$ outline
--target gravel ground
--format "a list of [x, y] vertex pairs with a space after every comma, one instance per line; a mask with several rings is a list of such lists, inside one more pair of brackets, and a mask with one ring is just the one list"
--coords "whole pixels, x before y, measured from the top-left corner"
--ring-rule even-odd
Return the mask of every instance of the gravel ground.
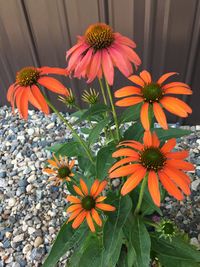
[[[30, 111], [28, 123], [19, 119], [18, 116], [13, 116], [9, 107], [2, 107], [0, 110], [0, 267], [39, 267], [46, 254], [47, 254], [54, 239], [61, 225], [65, 219], [66, 215], [64, 211], [65, 199], [63, 190], [50, 185], [47, 181], [48, 177], [41, 172], [46, 160], [51, 157], [51, 153], [43, 149], [55, 143], [64, 142], [69, 139], [70, 134], [65, 128], [55, 114], [44, 116], [41, 112]], [[200, 247], [200, 159], [200, 126], [190, 127], [193, 132], [190, 136], [179, 139], [178, 148], [190, 149], [190, 161], [197, 165], [196, 172], [189, 173], [192, 179], [192, 195], [183, 202], [179, 203], [173, 199], [167, 197], [162, 209], [165, 216], [174, 220], [183, 229], [188, 233], [191, 239], [191, 243]], [[58, 266], [64, 267], [65, 258]]]

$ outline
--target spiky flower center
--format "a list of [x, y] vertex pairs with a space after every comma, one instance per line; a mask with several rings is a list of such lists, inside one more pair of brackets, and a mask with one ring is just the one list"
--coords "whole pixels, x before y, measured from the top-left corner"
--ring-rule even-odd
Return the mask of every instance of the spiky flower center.
[[27, 67], [22, 69], [17, 73], [16, 77], [16, 81], [19, 85], [24, 86], [30, 86], [36, 83], [39, 77], [39, 72], [36, 68], [32, 67]]
[[163, 233], [167, 235], [173, 235], [175, 231], [175, 227], [174, 227], [173, 223], [169, 222], [166, 222], [163, 226]]
[[91, 46], [96, 50], [102, 49], [108, 47], [113, 43], [114, 39], [113, 31], [111, 27], [103, 23], [97, 23], [99, 24], [94, 24], [89, 27], [86, 32], [85, 35], [87, 43]]
[[166, 159], [164, 155], [162, 153], [159, 148], [151, 147], [143, 150], [140, 155], [140, 160], [142, 165], [148, 170], [152, 170], [156, 171], [160, 170], [164, 166]]
[[82, 201], [82, 207], [86, 210], [93, 210], [91, 209], [95, 208], [95, 201], [92, 196], [87, 196], [83, 198]]
[[90, 90], [89, 91], [85, 90], [84, 91], [84, 92], [82, 96], [82, 100], [87, 103], [92, 105], [98, 102], [98, 99], [99, 93], [95, 91], [95, 89], [90, 88]]
[[151, 103], [159, 101], [162, 97], [163, 96], [163, 92], [161, 87], [159, 87], [161, 86], [155, 83], [150, 83], [152, 84], [145, 85], [143, 89], [142, 90], [143, 96], [145, 101]]
[[64, 178], [68, 177], [71, 172], [71, 170], [66, 166], [62, 166], [64, 167], [60, 167], [58, 170], [58, 174], [59, 178], [65, 179]]

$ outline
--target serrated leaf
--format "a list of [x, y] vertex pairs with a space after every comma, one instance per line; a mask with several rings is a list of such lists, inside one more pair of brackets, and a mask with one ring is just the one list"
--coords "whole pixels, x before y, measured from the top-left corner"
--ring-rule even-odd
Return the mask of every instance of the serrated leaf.
[[61, 155], [62, 156], [75, 157], [79, 155], [85, 155], [85, 153], [83, 149], [80, 145], [80, 143], [75, 141], [70, 141], [72, 142], [65, 143], [56, 151], [55, 155], [57, 156]]
[[105, 127], [109, 122], [109, 118], [106, 118], [102, 120], [103, 121], [98, 122], [96, 126], [91, 130], [88, 138], [88, 142], [91, 144], [95, 143], [98, 139], [100, 134]]
[[76, 247], [85, 240], [85, 239], [88, 234], [88, 228], [84, 227], [80, 227], [79, 229], [75, 230], [74, 230], [70, 224], [68, 224], [64, 223], [59, 232], [49, 253], [45, 261], [42, 266], [43, 267], [55, 267], [59, 259], [69, 250], [74, 247]]
[[137, 122], [135, 123], [128, 128], [124, 133], [124, 135], [123, 139], [126, 140], [132, 140], [141, 141], [142, 138], [144, 133], [144, 129], [141, 123], [142, 122]]

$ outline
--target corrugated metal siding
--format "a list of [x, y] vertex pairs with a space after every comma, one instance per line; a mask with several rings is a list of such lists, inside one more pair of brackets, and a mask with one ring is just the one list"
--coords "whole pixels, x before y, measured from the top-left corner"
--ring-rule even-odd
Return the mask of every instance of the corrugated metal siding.
[[[0, 88], [1, 92], [0, 105], [7, 104], [6, 99], [6, 94], [8, 86], [14, 81], [16, 71], [25, 66], [45, 66], [43, 65], [66, 67], [65, 53], [76, 41], [76, 36], [83, 34], [88, 25], [95, 22], [100, 21], [108, 23], [117, 31], [135, 40], [138, 46], [137, 51], [142, 59], [143, 63], [140, 69], [146, 68], [151, 71], [156, 78], [164, 72], [171, 71], [176, 71], [180, 73], [179, 79], [187, 82], [191, 85], [194, 92], [193, 96], [184, 99], [193, 107], [193, 114], [183, 123], [200, 124], [199, 108], [200, 94], [199, 86], [200, 82], [200, 60], [199, 41], [200, 19], [200, 1], [196, 0], [5, 0], [0, 0], [0, 62], [1, 66], [0, 71]], [[89, 86], [83, 81], [64, 79], [66, 85], [75, 89], [76, 95], [80, 100], [81, 91]], [[118, 88], [128, 82], [119, 72], [117, 80], [115, 81], [114, 88]], [[58, 103], [53, 94], [48, 94], [52, 101], [58, 106]], [[174, 120], [179, 118], [169, 117]]]

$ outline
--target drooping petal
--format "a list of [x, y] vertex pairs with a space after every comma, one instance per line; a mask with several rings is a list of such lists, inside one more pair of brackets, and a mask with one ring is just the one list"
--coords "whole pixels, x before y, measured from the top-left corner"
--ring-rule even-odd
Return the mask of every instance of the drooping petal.
[[183, 195], [174, 182], [172, 182], [172, 181], [168, 176], [168, 175], [161, 171], [158, 173], [159, 177], [159, 178], [163, 186], [171, 196], [175, 197], [179, 201], [184, 199], [184, 196]]
[[65, 88], [63, 84], [54, 78], [50, 77], [41, 77], [38, 79], [38, 83], [43, 86], [55, 93], [64, 95], [68, 96], [69, 95], [69, 91]]
[[167, 96], [164, 96], [160, 101], [160, 102], [163, 106], [166, 109], [170, 112], [181, 117], [186, 117], [189, 115], [187, 114], [192, 112], [190, 108], [187, 104], [180, 100], [176, 98]]
[[73, 222], [72, 227], [75, 229], [77, 229], [84, 220], [87, 214], [87, 212], [83, 210], [75, 219]]
[[153, 104], [153, 111], [156, 118], [156, 119], [163, 129], [166, 129], [164, 130], [168, 129], [168, 126], [166, 117], [164, 112], [162, 108], [159, 103], [155, 102]]
[[88, 189], [86, 184], [84, 180], [82, 179], [80, 179], [80, 183], [82, 191], [84, 194], [84, 195], [88, 195]]
[[141, 165], [139, 164], [129, 164], [125, 166], [123, 166], [115, 170], [109, 174], [109, 178], [116, 178], [125, 176], [129, 175], [133, 173], [139, 168], [140, 168]]
[[31, 89], [27, 88], [25, 89], [24, 89], [21, 95], [20, 100], [20, 109], [22, 117], [26, 120], [28, 119], [28, 100], [29, 90]]
[[141, 122], [145, 130], [148, 131], [150, 130], [149, 113], [148, 115], [149, 105], [149, 104], [150, 103], [146, 102], [142, 105], [140, 114]]
[[97, 203], [96, 206], [96, 208], [100, 209], [104, 211], [115, 211], [116, 208], [114, 206], [107, 204], [101, 203]]
[[116, 42], [115, 45], [115, 47], [117, 47], [119, 51], [120, 51], [127, 57], [129, 61], [133, 62], [133, 63], [136, 67], [140, 65], [141, 64], [141, 60], [135, 51], [129, 47], [125, 45], [119, 44]]
[[144, 145], [137, 141], [133, 140], [127, 140], [120, 142], [121, 143], [117, 146], [123, 146], [121, 145], [130, 146], [131, 143], [131, 147], [133, 147], [138, 150], [142, 150], [144, 147]]
[[12, 97], [15, 90], [15, 84], [12, 84], [8, 89], [7, 94], [7, 98], [8, 102], [11, 102]]
[[169, 160], [167, 161], [167, 165], [168, 165], [175, 168], [180, 169], [187, 171], [193, 171], [195, 169], [193, 164], [192, 163], [177, 159], [171, 159], [173, 160]]
[[176, 72], [170, 72], [168, 73], [167, 73], [163, 75], [158, 79], [157, 83], [161, 85], [162, 83], [170, 77], [176, 74], [179, 74]]
[[138, 85], [142, 87], [146, 86], [145, 85], [145, 82], [142, 80], [144, 79], [142, 79], [137, 75], [133, 75], [127, 78], [129, 79], [129, 80]]
[[67, 196], [66, 200], [71, 202], [74, 203], [81, 203], [81, 200], [78, 198], [74, 196], [68, 195], [70, 196]]
[[67, 223], [71, 221], [76, 217], [77, 217], [78, 214], [82, 211], [83, 211], [83, 208], [79, 208], [81, 209], [78, 209], [74, 211], [71, 213], [67, 222]]
[[144, 81], [146, 84], [150, 84], [152, 82], [152, 78], [149, 72], [145, 70], [141, 71], [143, 72], [140, 72], [140, 76]]
[[116, 102], [116, 104], [115, 102], [116, 106], [120, 106], [123, 107], [135, 105], [142, 102], [143, 100], [143, 98], [141, 97], [134, 96], [136, 97], [131, 97], [125, 98]]
[[177, 186], [181, 188], [181, 190], [185, 193], [183, 194], [190, 195], [190, 189], [187, 182], [183, 179], [181, 178], [179, 173], [177, 173], [176, 169], [173, 169], [175, 168], [165, 166], [165, 169], [164, 167], [163, 172], [167, 174], [177, 185]]
[[67, 58], [73, 53], [78, 49], [76, 48], [79, 48], [84, 45], [83, 44], [82, 42], [78, 42], [78, 43], [69, 49], [66, 54], [66, 58]]
[[171, 151], [176, 145], [176, 139], [174, 138], [171, 139], [166, 141], [166, 143], [162, 146], [161, 150], [163, 153], [167, 153]]
[[90, 212], [88, 212], [86, 216], [87, 223], [89, 227], [92, 232], [95, 232], [95, 229], [94, 224], [92, 218], [90, 214]]
[[117, 67], [124, 75], [124, 76], [128, 77], [131, 73], [131, 72], [127, 65], [126, 60], [125, 61], [123, 54], [122, 56], [121, 51], [118, 51], [117, 48], [113, 47], [110, 47], [109, 49], [109, 53], [113, 61]]
[[96, 198], [95, 202], [96, 200], [96, 203], [104, 201], [107, 197], [105, 196], [99, 196], [101, 197]]
[[103, 49], [102, 52], [102, 64], [103, 72], [107, 81], [109, 85], [113, 85], [114, 75], [114, 69], [112, 60], [107, 50], [105, 49]]
[[129, 157], [127, 156], [133, 157], [137, 157], [138, 155], [138, 153], [132, 149], [127, 148], [123, 148], [121, 149], [120, 149], [116, 151], [112, 154], [112, 157], [118, 157], [125, 156]]
[[115, 92], [115, 97], [119, 98], [122, 97], [130, 96], [136, 94], [136, 95], [140, 95], [141, 93], [141, 89], [133, 86], [128, 86], [124, 87], [120, 89]]
[[41, 107], [41, 109], [45, 114], [49, 114], [49, 109], [47, 104], [44, 98], [39, 89], [36, 85], [32, 85], [31, 87], [31, 91], [33, 95]]
[[97, 224], [98, 225], [101, 227], [102, 225], [102, 221], [98, 213], [95, 209], [92, 209], [91, 212], [92, 217]]
[[87, 69], [90, 63], [92, 57], [93, 51], [93, 49], [89, 49], [85, 55], [83, 57], [80, 62], [75, 69], [74, 75], [76, 76], [74, 77], [78, 77], [83, 76], [82, 73], [83, 72]]
[[148, 175], [148, 187], [149, 191], [154, 203], [159, 207], [160, 207], [160, 196], [159, 185], [157, 175], [154, 171], [150, 171]]
[[144, 145], [148, 147], [152, 146], [152, 140], [153, 142], [152, 137], [152, 135], [150, 131], [145, 131], [144, 134], [143, 139]]
[[109, 170], [109, 172], [110, 174], [113, 170], [122, 165], [128, 163], [135, 161], [135, 158], [133, 157], [126, 157], [128, 158], [124, 158], [115, 163]]
[[58, 168], [58, 166], [56, 162], [54, 160], [48, 159], [47, 162], [51, 165], [56, 168]]
[[97, 76], [98, 72], [101, 67], [101, 51], [97, 51], [94, 55], [91, 60], [91, 62], [88, 74], [88, 78], [87, 82], [89, 83], [93, 81]]
[[124, 195], [128, 194], [131, 191], [139, 184], [144, 177], [146, 173], [146, 169], [144, 167], [140, 166], [140, 169], [139, 167], [135, 173], [134, 171], [134, 174], [130, 176], [124, 184], [121, 190], [121, 194]]
[[120, 44], [131, 46], [129, 47], [135, 48], [136, 46], [135, 42], [127, 37], [121, 35], [121, 34], [117, 32], [113, 34], [115, 35], [114, 36], [116, 41], [122, 43]]
[[30, 86], [28, 86], [29, 90], [28, 99], [31, 104], [38, 109], [41, 110], [42, 108], [39, 103], [38, 101], [33, 94]]

